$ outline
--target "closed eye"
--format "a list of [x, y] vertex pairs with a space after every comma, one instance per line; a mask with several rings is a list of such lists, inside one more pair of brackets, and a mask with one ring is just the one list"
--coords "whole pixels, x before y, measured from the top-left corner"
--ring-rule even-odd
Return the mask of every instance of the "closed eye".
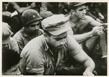
[[67, 37], [67, 33], [66, 32], [58, 36], [57, 36], [53, 38], [57, 40], [55, 41], [58, 41], [66, 38]]
[[87, 10], [87, 8], [81, 8], [83, 9], [79, 9], [79, 11]]

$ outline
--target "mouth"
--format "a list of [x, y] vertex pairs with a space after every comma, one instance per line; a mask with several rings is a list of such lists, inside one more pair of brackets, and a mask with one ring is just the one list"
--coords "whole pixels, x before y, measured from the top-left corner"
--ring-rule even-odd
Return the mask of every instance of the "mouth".
[[81, 15], [81, 19], [84, 19], [85, 17], [85, 15]]

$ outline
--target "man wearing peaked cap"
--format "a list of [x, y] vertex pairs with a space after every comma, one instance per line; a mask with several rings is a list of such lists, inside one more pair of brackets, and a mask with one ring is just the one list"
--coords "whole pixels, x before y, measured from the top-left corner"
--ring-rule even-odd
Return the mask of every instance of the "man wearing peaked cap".
[[50, 34], [54, 35], [58, 35], [67, 31], [71, 29], [68, 25], [69, 17], [71, 16], [65, 16], [62, 14], [58, 14], [60, 15], [54, 15], [50, 17], [48, 17], [48, 18], [43, 20], [42, 23], [42, 27], [46, 32], [47, 30]]
[[40, 29], [40, 22], [42, 18], [36, 10], [30, 9], [25, 10], [22, 14], [21, 19], [22, 17], [23, 26], [13, 37], [18, 43], [20, 49], [20, 53], [21, 52], [23, 48], [29, 41], [35, 37], [36, 37], [42, 34], [42, 31]]
[[68, 35], [67, 31], [70, 30], [70, 27], [66, 27], [69, 22], [68, 23], [69, 17], [68, 15], [68, 19], [66, 16], [59, 14], [61, 15], [54, 15], [47, 18], [42, 21], [42, 29], [44, 30], [45, 34], [42, 35], [35, 38], [28, 43], [24, 48], [21, 53], [21, 56], [22, 58], [20, 67], [22, 74], [27, 75], [54, 75], [58, 73], [56, 72], [60, 70], [62, 71], [66, 69], [64, 68], [60, 69], [61, 66], [65, 65], [64, 67], [68, 65], [70, 63], [66, 62], [70, 60], [73, 61], [73, 59], [74, 59], [78, 61], [83, 64], [85, 70], [81, 73], [86, 73], [86, 75], [91, 76], [94, 74], [92, 73], [94, 69], [95, 65], [93, 61], [83, 50], [80, 46], [75, 40], [74, 38], [69, 35]]

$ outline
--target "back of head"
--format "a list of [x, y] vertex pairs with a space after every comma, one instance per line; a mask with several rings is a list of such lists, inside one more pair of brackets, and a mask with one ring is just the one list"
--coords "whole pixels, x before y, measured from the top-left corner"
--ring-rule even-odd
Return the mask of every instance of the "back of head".
[[8, 38], [9, 38], [9, 36], [13, 34], [11, 30], [9, 25], [8, 24], [3, 22], [2, 27], [2, 39], [4, 40]]
[[38, 21], [42, 19], [42, 18], [36, 10], [32, 9], [29, 9], [25, 10], [22, 14], [22, 20], [23, 26], [27, 26], [32, 23]]

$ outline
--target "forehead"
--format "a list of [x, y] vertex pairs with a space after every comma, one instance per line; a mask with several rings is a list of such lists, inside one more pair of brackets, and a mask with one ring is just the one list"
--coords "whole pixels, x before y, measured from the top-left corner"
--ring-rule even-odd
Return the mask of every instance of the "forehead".
[[84, 5], [77, 7], [76, 10], [80, 10], [86, 8], [86, 5]]
[[31, 25], [37, 25], [41, 22], [40, 21], [36, 21], [30, 24]]

